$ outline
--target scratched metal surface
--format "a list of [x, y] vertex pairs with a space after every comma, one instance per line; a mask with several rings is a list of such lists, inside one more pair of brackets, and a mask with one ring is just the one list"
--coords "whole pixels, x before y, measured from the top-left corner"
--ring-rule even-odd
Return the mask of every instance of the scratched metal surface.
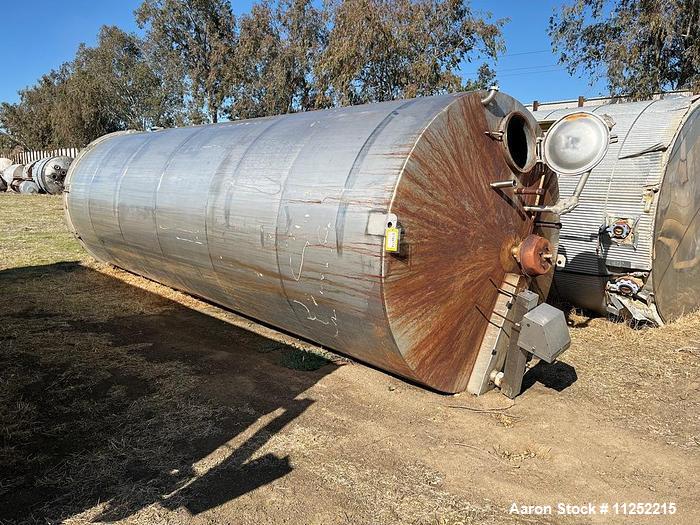
[[660, 193], [654, 236], [654, 269], [652, 274], [655, 297], [659, 312], [665, 321], [669, 321], [700, 307], [700, 105], [696, 107], [684, 124], [671, 151]]
[[[510, 175], [497, 143], [484, 134], [501, 120], [498, 114], [522, 105], [500, 93], [487, 113], [478, 100], [483, 92], [431, 97], [146, 133], [121, 133], [97, 139], [73, 163], [67, 176], [66, 217], [86, 249], [96, 257], [168, 285], [195, 294], [286, 331], [439, 390], [463, 391], [497, 294], [489, 278], [500, 284], [505, 271], [498, 262], [504, 246], [532, 230], [532, 222], [487, 186]], [[383, 253], [383, 236], [367, 233], [370, 214], [397, 212], [410, 252], [406, 257]], [[438, 326], [446, 331], [435, 341]]]

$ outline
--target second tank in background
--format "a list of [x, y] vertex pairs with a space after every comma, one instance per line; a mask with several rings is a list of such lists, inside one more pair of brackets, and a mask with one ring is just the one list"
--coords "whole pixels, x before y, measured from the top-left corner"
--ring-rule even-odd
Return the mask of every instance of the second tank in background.
[[[611, 145], [604, 160], [594, 169], [584, 190], [579, 207], [561, 219], [563, 225], [560, 235], [560, 254], [566, 257], [565, 265], [555, 272], [554, 293], [574, 305], [604, 313], [610, 313], [657, 324], [670, 321], [700, 306], [700, 111], [699, 96], [675, 96], [658, 100], [623, 103], [609, 103], [581, 108], [575, 103], [570, 107], [537, 111], [533, 114], [545, 130], [551, 122], [567, 114], [583, 110], [612, 117], [619, 142]], [[560, 188], [565, 194], [578, 181], [560, 175]]]

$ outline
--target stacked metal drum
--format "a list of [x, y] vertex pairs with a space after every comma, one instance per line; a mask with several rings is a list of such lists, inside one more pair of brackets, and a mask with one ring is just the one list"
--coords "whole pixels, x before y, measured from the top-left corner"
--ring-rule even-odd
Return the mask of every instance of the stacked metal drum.
[[30, 194], [44, 193], [56, 195], [62, 193], [64, 188], [64, 182], [69, 166], [73, 159], [67, 156], [52, 156], [30, 162], [25, 165], [12, 163], [9, 159], [0, 159], [0, 178], [2, 182], [0, 186], [0, 191], [14, 191], [19, 193]]

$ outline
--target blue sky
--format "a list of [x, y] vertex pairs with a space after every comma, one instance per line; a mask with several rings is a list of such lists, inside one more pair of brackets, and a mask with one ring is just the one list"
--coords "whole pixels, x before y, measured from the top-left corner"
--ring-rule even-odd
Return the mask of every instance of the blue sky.
[[[80, 43], [94, 44], [100, 25], [116, 25], [128, 31], [137, 31], [132, 13], [142, 0], [28, 0], [3, 3], [3, 19], [17, 21], [3, 24], [0, 48], [3, 58], [3, 65], [0, 75], [0, 101], [17, 102], [17, 91], [31, 84], [43, 74], [71, 59]], [[506, 54], [497, 62], [498, 82], [502, 90], [527, 103], [535, 99], [541, 101], [576, 98], [580, 95], [591, 97], [605, 93], [604, 83], [589, 87], [587, 79], [571, 77], [557, 61], [550, 49], [550, 44], [546, 31], [548, 20], [553, 10], [561, 2], [553, 0], [540, 0], [529, 2], [514, 0], [472, 0], [472, 8], [477, 11], [491, 11], [496, 19], [506, 17], [512, 19], [503, 29], [507, 47]], [[467, 77], [473, 77], [481, 62], [465, 63], [461, 71]], [[252, 2], [232, 0], [234, 11], [239, 14], [248, 10]], [[27, 28], [45, 28], [37, 33]]]

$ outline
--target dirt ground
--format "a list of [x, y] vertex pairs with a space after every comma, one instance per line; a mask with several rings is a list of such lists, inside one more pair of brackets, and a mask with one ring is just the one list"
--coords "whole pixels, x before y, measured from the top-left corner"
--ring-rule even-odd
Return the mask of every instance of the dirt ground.
[[[157, 284], [91, 260], [64, 229], [60, 197], [0, 194], [0, 399], [0, 523], [144, 523], [243, 524], [423, 523], [427, 524], [588, 523], [700, 523], [700, 313], [663, 328], [643, 330], [571, 313], [573, 347], [554, 365], [537, 364], [527, 373], [524, 393], [513, 402], [494, 391], [480, 398], [434, 394], [384, 373], [276, 334], [241, 317]], [[664, 516], [613, 515], [558, 516], [557, 504], [611, 504], [617, 502], [676, 503], [676, 513]], [[509, 513], [512, 505], [553, 505], [553, 514], [542, 516]]]

